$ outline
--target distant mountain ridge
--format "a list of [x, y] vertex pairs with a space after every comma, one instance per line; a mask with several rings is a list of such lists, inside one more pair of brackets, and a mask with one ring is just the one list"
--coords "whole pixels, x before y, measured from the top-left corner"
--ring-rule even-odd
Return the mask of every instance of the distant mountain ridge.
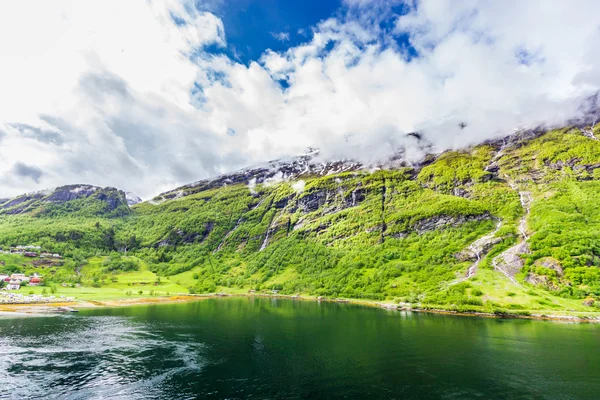
[[67, 185], [48, 190], [24, 194], [0, 203], [0, 214], [6, 214], [10, 215], [19, 214], [46, 214], [58, 211], [61, 207], [71, 205], [71, 207], [65, 208], [65, 212], [88, 212], [100, 214], [120, 214], [129, 212], [128, 201], [125, 193], [118, 189], [111, 187], [107, 187], [103, 188], [96, 186], [85, 184], [76, 184], [74, 185]]

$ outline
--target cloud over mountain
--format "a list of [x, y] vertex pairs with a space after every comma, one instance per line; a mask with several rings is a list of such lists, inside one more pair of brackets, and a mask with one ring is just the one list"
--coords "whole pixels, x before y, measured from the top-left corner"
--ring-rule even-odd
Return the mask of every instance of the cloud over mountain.
[[600, 26], [592, 16], [600, 11], [598, 2], [509, 1], [505, 2], [454, 1], [376, 2], [346, 0], [337, 14], [316, 24], [303, 43], [291, 43], [283, 52], [265, 51], [259, 59], [244, 64], [221, 50], [227, 47], [227, 26], [211, 11], [224, 5], [216, 1], [205, 7], [190, 1], [129, 1], [49, 2], [25, 0], [0, 3], [0, 54], [5, 62], [0, 73], [0, 168], [0, 197], [75, 182], [119, 187], [147, 197], [178, 185], [284, 155], [300, 153], [309, 146], [321, 147], [325, 156], [357, 158], [368, 162], [390, 154], [401, 146], [407, 146], [407, 157], [419, 158], [420, 152], [406, 132], [422, 131], [437, 149], [458, 147], [525, 127], [563, 123], [579, 113], [582, 101], [597, 92], [600, 86], [600, 55], [594, 46], [600, 39]]

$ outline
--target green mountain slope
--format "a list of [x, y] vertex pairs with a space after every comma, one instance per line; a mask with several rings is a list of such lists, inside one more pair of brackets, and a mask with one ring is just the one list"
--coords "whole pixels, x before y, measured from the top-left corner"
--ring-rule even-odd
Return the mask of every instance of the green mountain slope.
[[454, 151], [428, 157], [422, 166], [366, 171], [357, 163], [310, 164], [309, 158], [301, 158], [286, 164], [255, 169], [183, 187], [128, 209], [123, 195], [117, 205], [95, 195], [54, 204], [29, 205], [16, 214], [14, 199], [0, 205], [0, 246], [35, 245], [63, 254], [70, 261], [56, 271], [45, 273], [47, 281], [85, 281], [81, 266], [92, 256], [112, 255], [114, 268], [95, 268], [94, 282], [99, 286], [109, 282], [119, 268], [117, 251], [141, 258], [153, 274], [168, 279], [194, 292], [241, 292], [276, 289], [285, 294], [303, 293], [318, 296], [393, 300], [454, 309], [489, 310], [501, 307], [516, 310], [557, 309], [594, 310], [581, 304], [600, 297], [600, 142], [572, 127], [540, 134], [521, 134], [461, 151]]

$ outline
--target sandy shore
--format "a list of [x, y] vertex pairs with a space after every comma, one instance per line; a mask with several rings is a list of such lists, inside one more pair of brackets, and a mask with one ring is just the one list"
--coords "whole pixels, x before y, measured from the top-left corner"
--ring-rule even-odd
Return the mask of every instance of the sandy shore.
[[230, 297], [252, 297], [281, 298], [302, 301], [315, 301], [344, 303], [381, 308], [392, 311], [414, 312], [471, 317], [525, 319], [586, 323], [600, 323], [600, 313], [589, 313], [589, 315], [546, 315], [541, 310], [539, 314], [524, 315], [512, 314], [499, 314], [479, 312], [462, 312], [440, 309], [403, 307], [390, 303], [385, 303], [374, 301], [350, 299], [319, 299], [315, 297], [304, 297], [280, 295], [258, 294], [238, 294], [234, 295], [180, 295], [164, 297], [140, 298], [130, 298], [110, 300], [83, 300], [71, 302], [44, 303], [38, 304], [0, 304], [0, 316], [29, 316], [55, 314], [61, 312], [60, 308], [66, 307], [73, 309], [125, 307], [139, 305], [164, 304], [179, 303], [204, 300], [213, 298]]
[[197, 301], [203, 298], [210, 298], [207, 296], [203, 297], [195, 296], [182, 295], [180, 296], [156, 297], [152, 298], [143, 298], [125, 299], [96, 301], [88, 300], [82, 300], [70, 302], [39, 303], [9, 304], [0, 304], [0, 315], [10, 316], [19, 315], [25, 316], [30, 315], [55, 314], [65, 312], [64, 309], [106, 308], [113, 307], [122, 307], [138, 305], [185, 302], [190, 301]]

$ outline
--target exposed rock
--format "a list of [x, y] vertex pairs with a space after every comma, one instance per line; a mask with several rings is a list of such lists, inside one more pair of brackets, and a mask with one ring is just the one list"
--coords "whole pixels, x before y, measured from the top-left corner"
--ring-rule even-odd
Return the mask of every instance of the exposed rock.
[[586, 298], [583, 302], [582, 304], [589, 307], [594, 306], [595, 302], [595, 299], [593, 298]]
[[442, 228], [455, 227], [473, 221], [480, 221], [493, 218], [488, 213], [477, 215], [463, 215], [455, 216], [441, 215], [417, 221], [412, 228], [420, 235], [427, 232]]
[[549, 290], [557, 290], [558, 286], [553, 283], [548, 277], [544, 275], [539, 275], [534, 273], [530, 273], [525, 277], [525, 281], [535, 286], [542, 287]]
[[285, 208], [288, 204], [292, 196], [288, 196], [279, 200], [278, 201], [273, 203], [273, 206], [277, 209], [281, 209]]
[[495, 161], [486, 166], [485, 171], [495, 174], [500, 170], [500, 168], [498, 164]]
[[35, 193], [33, 194], [26, 194], [15, 198], [7, 202], [1, 206], [1, 209], [6, 210], [22, 204], [26, 202], [30, 202], [36, 200], [38, 200], [44, 198], [44, 194], [39, 193]]
[[457, 187], [453, 189], [452, 194], [455, 196], [457, 196], [465, 198], [469, 198], [471, 195], [468, 191], [461, 187]]
[[483, 240], [474, 242], [471, 246], [463, 251], [455, 255], [458, 260], [462, 262], [467, 261], [474, 261], [478, 259], [478, 255], [487, 254], [496, 244], [500, 243], [503, 239], [499, 237], [495, 237], [486, 235], [482, 238]]
[[168, 246], [174, 246], [180, 244], [184, 244], [199, 243], [205, 240], [207, 236], [211, 233], [214, 228], [215, 223], [213, 221], [205, 223], [204, 228], [201, 232], [186, 232], [180, 229], [174, 230], [169, 233], [168, 237], [156, 243], [154, 246], [156, 248]]
[[522, 268], [525, 263], [519, 255], [530, 253], [528, 242], [521, 242], [495, 257], [492, 262], [494, 269], [502, 273], [507, 277], [515, 284], [517, 283], [514, 277]]
[[574, 158], [565, 162], [565, 161], [560, 160], [556, 162], [552, 163], [548, 162], [544, 165], [552, 169], [559, 170], [563, 169], [564, 167], [568, 167], [573, 168], [582, 160], [580, 159]]
[[324, 190], [320, 190], [305, 195], [300, 198], [298, 202], [299, 207], [302, 211], [306, 213], [315, 211], [321, 207], [327, 202], [328, 198], [328, 192]]
[[363, 188], [362, 187], [362, 183], [359, 183], [359, 187], [358, 187], [351, 192], [351, 194], [344, 199], [345, 205], [347, 207], [353, 207], [365, 200], [367, 193], [367, 191]]
[[406, 232], [398, 232], [387, 235], [387, 236], [392, 238], [399, 239], [404, 238], [408, 236], [408, 233]]
[[58, 187], [49, 195], [43, 200], [56, 203], [63, 203], [80, 198], [85, 198], [89, 197], [97, 192], [100, 188], [95, 186], [87, 185], [68, 185], [66, 186]]
[[252, 181], [256, 184], [272, 183], [297, 180], [303, 177], [316, 176], [321, 176], [364, 169], [364, 167], [361, 163], [350, 160], [338, 160], [321, 162], [317, 162], [318, 151], [313, 151], [312, 153], [297, 157], [286, 159], [271, 161], [262, 166], [253, 167], [217, 177], [212, 179], [201, 180], [161, 194], [152, 200], [156, 202], [167, 199], [172, 199], [228, 185], [237, 184], [247, 184]]
[[535, 261], [534, 265], [539, 266], [541, 266], [556, 271], [558, 276], [563, 276], [563, 270], [561, 266], [559, 261], [551, 257], [545, 257], [539, 259]]

